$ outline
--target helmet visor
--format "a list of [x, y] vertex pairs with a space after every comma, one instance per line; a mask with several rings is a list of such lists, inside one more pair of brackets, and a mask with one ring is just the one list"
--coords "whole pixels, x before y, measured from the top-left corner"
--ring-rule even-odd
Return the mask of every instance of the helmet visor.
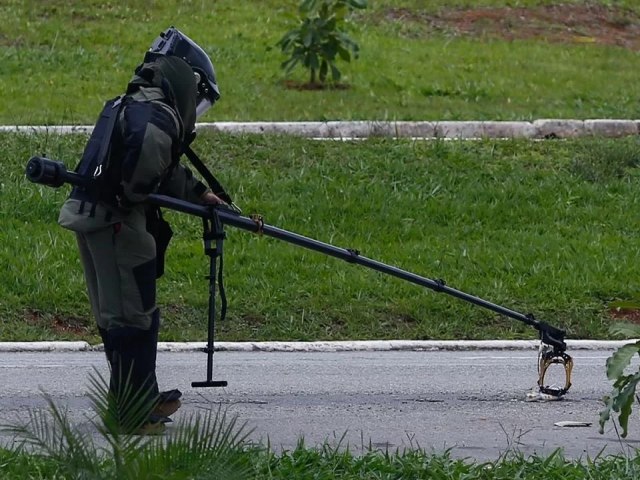
[[198, 118], [208, 110], [212, 105], [211, 101], [206, 97], [198, 97], [196, 107], [196, 118]]

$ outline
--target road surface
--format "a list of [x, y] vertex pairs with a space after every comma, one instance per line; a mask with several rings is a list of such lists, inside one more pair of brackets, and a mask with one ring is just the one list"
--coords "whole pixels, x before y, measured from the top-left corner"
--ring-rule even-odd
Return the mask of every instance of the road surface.
[[[178, 388], [184, 392], [183, 407], [175, 416], [176, 421], [195, 412], [221, 408], [252, 430], [251, 440], [270, 444], [271, 448], [293, 450], [301, 437], [307, 446], [316, 446], [326, 442], [359, 452], [370, 447], [391, 450], [417, 447], [436, 452], [448, 450], [453, 457], [493, 461], [506, 451], [546, 455], [560, 447], [568, 458], [592, 458], [600, 453], [611, 454], [629, 453], [640, 446], [640, 423], [633, 416], [628, 439], [621, 440], [610, 422], [602, 435], [597, 430], [602, 397], [610, 392], [611, 386], [604, 373], [604, 363], [612, 351], [573, 351], [575, 364], [572, 389], [563, 401], [551, 402], [525, 402], [525, 396], [536, 383], [536, 351], [413, 351], [306, 353], [296, 352], [216, 352], [214, 379], [228, 380], [228, 388], [193, 389], [190, 382], [205, 380], [206, 355], [199, 352], [160, 352], [158, 360], [158, 376], [162, 389]], [[91, 428], [92, 408], [86, 397], [89, 374], [108, 374], [103, 353], [89, 352], [0, 353], [0, 423], [15, 423], [28, 419], [28, 411], [45, 407], [44, 393], [50, 395], [57, 404], [68, 407], [72, 419], [82, 428]], [[590, 422], [586, 427], [558, 427], [556, 422]], [[0, 440], [6, 444], [13, 440], [4, 432]]]

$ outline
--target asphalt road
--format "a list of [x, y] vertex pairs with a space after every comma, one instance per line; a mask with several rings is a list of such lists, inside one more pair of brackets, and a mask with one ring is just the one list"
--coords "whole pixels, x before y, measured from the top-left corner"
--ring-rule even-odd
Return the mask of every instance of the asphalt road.
[[[627, 440], [619, 439], [612, 423], [608, 424], [603, 435], [597, 431], [602, 396], [610, 392], [611, 386], [604, 373], [604, 363], [612, 351], [573, 351], [575, 364], [572, 390], [561, 402], [526, 402], [525, 397], [536, 383], [536, 351], [491, 351], [461, 352], [342, 352], [332, 353], [218, 352], [215, 356], [214, 379], [228, 380], [228, 388], [193, 389], [190, 382], [205, 380], [206, 354], [195, 352], [186, 353], [164, 352], [159, 354], [158, 377], [163, 389], [178, 388], [184, 392], [183, 407], [175, 416], [177, 420], [192, 413], [221, 407], [252, 431], [250, 439], [270, 444], [273, 449], [293, 449], [302, 437], [308, 447], [326, 442], [359, 451], [371, 447], [392, 450], [415, 447], [437, 452], [449, 450], [453, 457], [493, 460], [506, 451], [545, 455], [560, 447], [568, 458], [592, 458], [599, 454], [629, 453], [640, 446], [640, 423], [634, 417]], [[89, 375], [96, 370], [105, 376], [108, 372], [102, 352], [70, 352], [66, 353], [0, 353], [0, 424], [26, 421], [29, 410], [45, 408], [44, 392], [58, 404], [68, 407], [70, 416], [82, 428], [91, 428], [92, 408], [86, 397]], [[565, 421], [591, 423], [584, 427], [559, 427], [554, 424]], [[10, 443], [13, 439], [3, 432], [0, 442]]]

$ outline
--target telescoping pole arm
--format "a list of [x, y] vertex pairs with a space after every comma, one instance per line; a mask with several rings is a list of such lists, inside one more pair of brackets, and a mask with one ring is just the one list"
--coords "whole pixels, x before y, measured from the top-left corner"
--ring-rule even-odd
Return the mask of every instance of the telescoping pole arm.
[[[283, 241], [382, 272], [438, 292], [442, 292], [516, 320], [531, 326], [539, 331], [541, 341], [546, 347], [541, 353], [539, 364], [539, 377], [538, 384], [542, 392], [559, 397], [565, 394], [571, 385], [570, 379], [573, 362], [570, 356], [566, 354], [565, 331], [538, 320], [531, 314], [524, 314], [450, 287], [441, 279], [430, 279], [360, 255], [357, 250], [338, 247], [269, 225], [265, 224], [260, 216], [245, 217], [232, 210], [217, 206], [215, 213], [221, 223], [252, 232], [269, 236]], [[87, 180], [74, 173], [66, 171], [62, 163], [34, 156], [27, 165], [27, 176], [31, 181], [57, 187], [64, 183], [68, 183], [85, 186]], [[171, 197], [152, 193], [147, 200], [156, 205], [203, 218], [211, 218], [213, 214], [212, 207], [192, 203]], [[546, 371], [551, 364], [561, 364], [565, 367], [566, 379], [564, 387], [554, 388], [545, 386], [544, 381]]]
[[[566, 350], [564, 339], [565, 332], [546, 323], [537, 320], [530, 314], [526, 315], [447, 286], [443, 280], [433, 280], [363, 256], [356, 250], [338, 247], [263, 223], [260, 218], [248, 218], [222, 208], [218, 208], [217, 213], [222, 223], [245, 230], [266, 235], [299, 246], [379, 271], [428, 288], [438, 292], [442, 292], [523, 322], [539, 330], [542, 342], [562, 351]], [[162, 195], [152, 194], [148, 199], [154, 204], [193, 215], [204, 217], [211, 216], [209, 208]]]
[[[445, 293], [471, 303], [522, 322], [533, 327], [539, 331], [541, 341], [544, 345], [540, 352], [538, 367], [538, 385], [540, 392], [555, 397], [561, 397], [566, 394], [571, 385], [571, 375], [573, 367], [573, 359], [566, 353], [565, 332], [545, 322], [539, 321], [531, 313], [526, 315], [447, 286], [443, 280], [433, 280], [363, 256], [356, 250], [338, 247], [269, 225], [265, 224], [260, 216], [245, 217], [232, 210], [218, 207], [216, 213], [221, 223], [252, 232], [266, 235], [299, 246], [388, 274], [435, 291]], [[148, 199], [154, 204], [193, 215], [206, 217], [211, 215], [211, 208], [194, 204], [170, 197], [153, 194]], [[557, 387], [546, 386], [545, 376], [549, 367], [557, 363], [564, 367], [565, 375], [564, 385]]]

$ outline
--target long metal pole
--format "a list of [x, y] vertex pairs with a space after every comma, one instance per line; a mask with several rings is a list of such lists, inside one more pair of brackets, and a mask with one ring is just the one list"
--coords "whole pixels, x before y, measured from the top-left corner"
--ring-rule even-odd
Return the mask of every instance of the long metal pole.
[[[262, 223], [254, 219], [242, 216], [230, 210], [217, 207], [216, 213], [222, 223], [241, 229], [266, 235], [286, 242], [312, 250], [394, 276], [418, 285], [459, 298], [463, 300], [525, 323], [539, 330], [543, 342], [563, 351], [567, 348], [564, 342], [564, 332], [544, 322], [538, 321], [530, 314], [526, 315], [521, 313], [447, 286], [444, 281], [430, 279], [390, 265], [362, 256], [355, 250], [335, 246], [295, 233]], [[149, 201], [160, 206], [205, 218], [212, 217], [212, 207], [198, 205], [162, 195], [153, 194], [149, 196]]]
[[[444, 281], [429, 279], [360, 255], [357, 250], [341, 248], [266, 224], [259, 220], [244, 217], [231, 210], [218, 207], [206, 206], [195, 204], [171, 197], [152, 193], [148, 198], [151, 203], [207, 219], [212, 219], [217, 215], [221, 223], [256, 233], [262, 234], [353, 263], [359, 264], [422, 286], [438, 292], [442, 292], [525, 323], [539, 330], [541, 339], [545, 343], [554, 347], [557, 352], [563, 352], [567, 349], [564, 340], [565, 332], [544, 322], [536, 320], [530, 313], [526, 315], [447, 286]], [[64, 182], [82, 186], [87, 184], [88, 180], [73, 172], [68, 172], [62, 163], [39, 157], [33, 157], [27, 165], [26, 174], [31, 181], [59, 188]]]

